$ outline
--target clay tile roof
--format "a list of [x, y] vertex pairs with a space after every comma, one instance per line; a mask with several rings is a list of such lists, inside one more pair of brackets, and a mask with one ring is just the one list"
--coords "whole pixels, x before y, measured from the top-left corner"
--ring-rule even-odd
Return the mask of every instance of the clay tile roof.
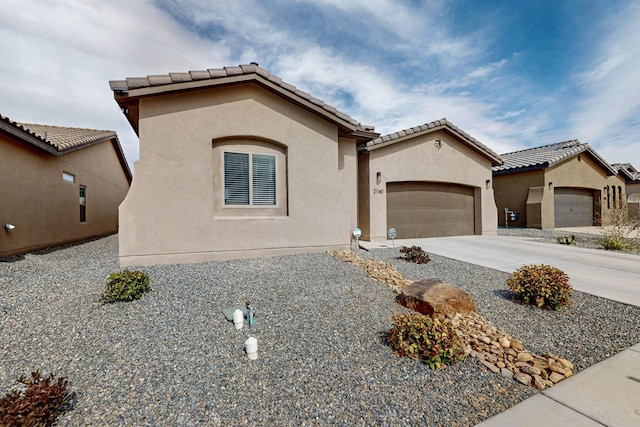
[[60, 155], [101, 142], [111, 140], [113, 144], [129, 182], [131, 182], [131, 174], [115, 131], [90, 129], [15, 122], [0, 114], [0, 127], [6, 130], [10, 130], [13, 135], [21, 140], [53, 154]]
[[624, 174], [627, 182], [632, 181], [640, 180], [640, 174], [634, 166], [629, 163], [614, 163], [610, 165], [617, 171]]
[[615, 175], [616, 171], [594, 150], [588, 144], [575, 140], [571, 140], [558, 143], [541, 146], [513, 152], [500, 154], [504, 161], [502, 165], [493, 167], [493, 173], [507, 173], [527, 170], [547, 168], [557, 164], [575, 156], [581, 153], [586, 153], [590, 155], [607, 171], [609, 175]]
[[108, 130], [97, 130], [36, 124], [17, 123], [25, 129], [49, 143], [60, 151], [63, 151], [100, 141], [102, 141], [116, 137], [116, 132]]
[[[326, 114], [347, 122], [354, 127], [358, 127], [359, 123], [355, 119], [305, 92], [271, 74], [256, 63], [250, 63], [237, 66], [228, 66], [216, 69], [209, 69], [205, 71], [193, 71], [143, 77], [127, 78], [123, 80], [114, 80], [109, 82], [111, 89], [115, 92], [124, 93], [131, 90], [136, 89], [166, 86], [180, 83], [197, 81], [206, 84], [208, 80], [214, 85], [217, 79], [223, 79], [238, 76], [244, 76], [263, 79], [286, 92], [292, 97], [296, 97], [317, 107]], [[180, 90], [179, 86], [176, 90]]]
[[407, 140], [421, 133], [428, 133], [440, 129], [445, 130], [456, 136], [474, 150], [478, 152], [491, 160], [493, 165], [498, 165], [503, 162], [499, 155], [483, 144], [456, 126], [445, 118], [439, 120], [433, 121], [422, 125], [409, 128], [373, 139], [365, 144], [360, 146], [360, 150], [371, 150], [383, 145], [387, 145]]

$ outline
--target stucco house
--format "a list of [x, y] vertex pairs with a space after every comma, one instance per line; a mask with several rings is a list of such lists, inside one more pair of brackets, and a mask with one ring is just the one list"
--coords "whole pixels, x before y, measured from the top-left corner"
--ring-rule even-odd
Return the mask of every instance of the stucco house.
[[118, 207], [128, 191], [131, 180], [131, 174], [115, 132], [106, 130], [99, 130], [21, 123], [0, 115], [0, 225], [0, 258], [48, 247], [114, 233], [118, 230]]
[[573, 140], [502, 154], [503, 164], [493, 167], [493, 182], [500, 225], [546, 229], [583, 226], [604, 225], [608, 224], [608, 214], [625, 195], [625, 181], [617, 171], [588, 144], [576, 140]]
[[388, 228], [395, 228], [397, 239], [462, 235], [497, 235], [497, 217], [492, 184], [492, 166], [500, 165], [502, 161], [496, 153], [444, 118], [428, 123], [376, 138], [359, 146], [359, 222], [363, 239], [374, 241], [387, 240]]
[[140, 159], [136, 162], [134, 179], [130, 190], [120, 209], [119, 249], [121, 265], [140, 265], [191, 262], [319, 251], [349, 247], [351, 231], [357, 226], [357, 144], [379, 136], [369, 127], [362, 126], [354, 119], [269, 73], [255, 63], [238, 66], [110, 81], [116, 101], [140, 139]]
[[626, 200], [628, 209], [628, 213], [630, 218], [637, 221], [640, 220], [640, 173], [634, 166], [628, 163], [615, 163], [611, 165], [618, 171], [625, 181], [626, 195]]

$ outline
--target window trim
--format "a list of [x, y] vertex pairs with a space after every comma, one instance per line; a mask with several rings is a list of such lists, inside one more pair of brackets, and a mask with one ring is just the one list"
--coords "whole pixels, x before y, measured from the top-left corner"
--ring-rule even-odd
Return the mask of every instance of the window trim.
[[[249, 218], [284, 217], [288, 216], [288, 147], [276, 141], [254, 136], [234, 136], [217, 139], [212, 139], [212, 157], [213, 217], [217, 219], [234, 218]], [[275, 186], [274, 184], [275, 200], [275, 205], [248, 204], [244, 205], [231, 205], [225, 204], [225, 152], [247, 154], [249, 162], [253, 163], [251, 156], [256, 154], [274, 156]]]

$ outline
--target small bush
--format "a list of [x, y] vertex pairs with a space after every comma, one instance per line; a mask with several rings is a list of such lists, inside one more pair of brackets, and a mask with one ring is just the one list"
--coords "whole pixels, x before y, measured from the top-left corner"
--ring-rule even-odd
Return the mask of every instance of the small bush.
[[26, 390], [12, 390], [0, 399], [0, 426], [51, 426], [59, 415], [69, 403], [70, 396], [67, 390], [68, 381], [63, 376], [54, 381], [53, 373], [48, 377], [42, 377], [39, 371], [31, 372], [31, 377], [21, 376], [17, 381], [26, 386]]
[[112, 303], [119, 301], [131, 301], [141, 298], [143, 293], [150, 291], [149, 283], [151, 278], [145, 273], [140, 271], [134, 271], [124, 270], [120, 272], [110, 274], [107, 282], [105, 292], [101, 295], [100, 302]]
[[548, 308], [556, 310], [560, 307], [569, 305], [569, 298], [573, 290], [569, 283], [569, 278], [564, 272], [557, 268], [546, 265], [530, 265], [528, 266], [523, 266], [514, 272], [507, 281], [509, 288], [516, 294], [517, 298], [527, 304], [535, 305], [538, 307]]
[[430, 258], [423, 249], [419, 246], [413, 246], [409, 247], [403, 246], [400, 250], [401, 253], [406, 254], [402, 258], [410, 262], [421, 264], [425, 264], [429, 262]]
[[464, 357], [464, 350], [462, 341], [455, 332], [453, 327], [447, 319], [433, 318], [420, 314], [407, 314], [394, 316], [393, 321], [394, 326], [389, 330], [386, 336], [386, 341], [393, 349], [397, 356], [418, 359], [429, 365], [433, 369], [452, 364]]
[[577, 241], [576, 236], [572, 234], [568, 236], [561, 236], [557, 237], [557, 242], [561, 244], [570, 245], [575, 245]]
[[604, 249], [611, 250], [633, 251], [638, 248], [632, 244], [630, 240], [624, 237], [613, 235], [605, 235], [599, 239], [599, 243]]

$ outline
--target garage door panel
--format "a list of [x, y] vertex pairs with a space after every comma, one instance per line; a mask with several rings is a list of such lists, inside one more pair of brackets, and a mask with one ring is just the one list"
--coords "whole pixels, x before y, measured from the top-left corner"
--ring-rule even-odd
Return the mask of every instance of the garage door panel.
[[563, 188], [561, 187], [554, 190], [554, 219], [556, 228], [567, 227], [592, 226], [593, 222], [594, 201], [593, 194], [593, 190], [580, 188]]
[[474, 234], [474, 192], [473, 188], [453, 184], [413, 182], [387, 183], [387, 226], [396, 228], [398, 238], [436, 237]]

